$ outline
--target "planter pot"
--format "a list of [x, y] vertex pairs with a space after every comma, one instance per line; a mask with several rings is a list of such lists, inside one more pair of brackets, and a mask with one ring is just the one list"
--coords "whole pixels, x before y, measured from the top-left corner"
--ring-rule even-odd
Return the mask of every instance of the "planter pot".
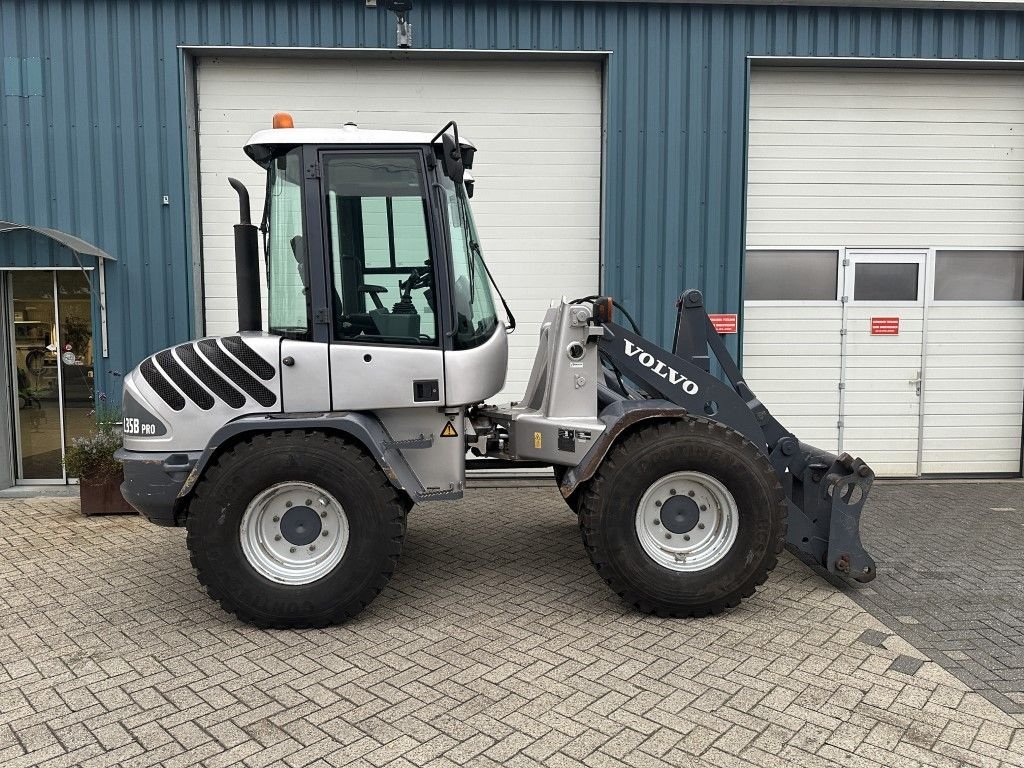
[[79, 484], [80, 496], [81, 514], [86, 515], [121, 514], [136, 514], [135, 510], [125, 501], [120, 492], [120, 485], [123, 481], [123, 475], [119, 473], [118, 475], [97, 483], [82, 479]]

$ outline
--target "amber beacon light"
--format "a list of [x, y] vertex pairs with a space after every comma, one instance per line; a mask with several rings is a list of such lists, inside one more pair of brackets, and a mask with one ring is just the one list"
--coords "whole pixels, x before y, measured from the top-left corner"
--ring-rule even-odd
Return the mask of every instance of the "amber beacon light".
[[294, 122], [292, 117], [289, 113], [283, 112], [279, 112], [273, 115], [272, 125], [274, 129], [287, 128], [294, 128]]

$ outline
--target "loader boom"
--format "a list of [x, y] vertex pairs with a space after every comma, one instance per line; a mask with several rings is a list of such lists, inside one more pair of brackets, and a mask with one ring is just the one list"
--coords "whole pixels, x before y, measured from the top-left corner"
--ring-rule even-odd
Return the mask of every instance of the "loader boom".
[[[700, 291], [686, 291], [677, 302], [678, 311], [674, 349], [671, 354], [616, 323], [606, 322], [599, 343], [600, 353], [621, 376], [637, 384], [648, 395], [672, 402], [692, 413], [705, 414], [741, 433], [767, 455], [783, 486], [789, 509], [787, 542], [791, 549], [836, 572], [866, 583], [875, 577], [875, 563], [863, 548], [859, 535], [860, 516], [875, 476], [864, 462], [845, 453], [839, 456], [801, 442], [777, 420], [751, 390], [708, 317]], [[562, 494], [570, 495], [581, 478], [571, 471], [562, 483]], [[728, 384], [709, 373], [709, 360], [716, 360]], [[630, 392], [618, 392], [623, 399], [631, 398]]]

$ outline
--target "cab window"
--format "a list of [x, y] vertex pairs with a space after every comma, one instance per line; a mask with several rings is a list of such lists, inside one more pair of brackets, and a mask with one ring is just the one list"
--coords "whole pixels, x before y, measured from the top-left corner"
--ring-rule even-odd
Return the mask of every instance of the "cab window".
[[292, 338], [309, 339], [310, 296], [306, 268], [304, 242], [301, 150], [295, 149], [275, 158], [269, 167], [267, 219], [264, 223], [268, 289], [268, 327], [270, 332]]
[[480, 345], [492, 336], [498, 325], [498, 320], [490, 287], [490, 279], [483, 262], [483, 256], [464, 184], [455, 184], [446, 177], [442, 177], [442, 183], [445, 193], [449, 241], [451, 250], [451, 278], [455, 325], [452, 343], [456, 349], [467, 349]]
[[345, 341], [435, 346], [437, 342], [433, 261], [428, 236], [425, 184], [420, 154], [412, 152], [388, 153], [350, 153], [326, 155], [323, 164], [323, 188], [331, 278], [334, 340]]

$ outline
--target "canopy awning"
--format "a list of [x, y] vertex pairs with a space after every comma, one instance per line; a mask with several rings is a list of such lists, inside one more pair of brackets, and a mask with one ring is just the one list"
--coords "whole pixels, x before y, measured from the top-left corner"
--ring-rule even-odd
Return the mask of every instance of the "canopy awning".
[[109, 355], [105, 273], [104, 267], [106, 261], [116, 262], [116, 258], [110, 254], [80, 238], [59, 230], [0, 220], [0, 234], [17, 231], [29, 231], [45, 237], [71, 250], [78, 267], [82, 270], [92, 292], [93, 284], [88, 272], [81, 261], [80, 256], [91, 256], [97, 258], [99, 277], [99, 292], [100, 328], [102, 355], [106, 359]]
[[115, 257], [110, 254], [80, 238], [59, 230], [44, 227], [40, 227], [0, 220], [0, 234], [11, 231], [26, 230], [47, 237], [80, 255], [93, 256], [97, 258], [112, 261], [116, 261]]

